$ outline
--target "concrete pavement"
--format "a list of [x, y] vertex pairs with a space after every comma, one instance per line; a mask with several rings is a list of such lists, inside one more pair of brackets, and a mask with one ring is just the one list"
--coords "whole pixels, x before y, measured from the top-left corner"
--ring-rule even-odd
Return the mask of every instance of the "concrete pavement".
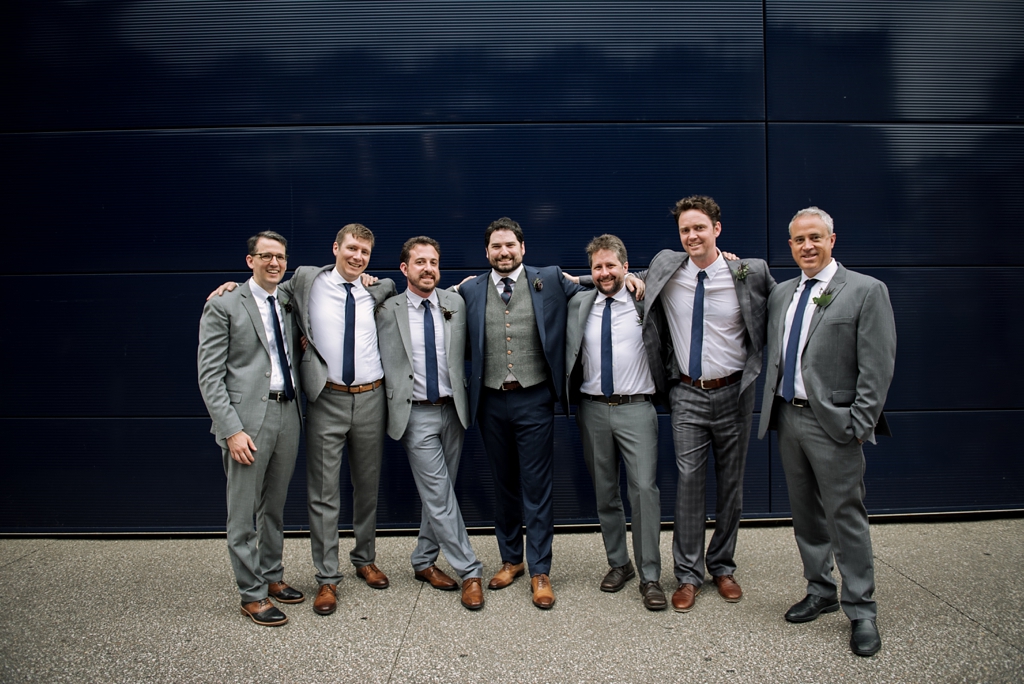
[[[1024, 578], [1024, 519], [872, 525], [882, 650], [874, 658], [856, 658], [848, 649], [849, 623], [841, 611], [800, 626], [784, 622], [782, 613], [805, 594], [799, 560], [790, 527], [743, 527], [739, 533], [737, 576], [746, 594], [740, 603], [726, 604], [708, 582], [691, 613], [649, 612], [641, 606], [636, 579], [618, 594], [604, 594], [596, 588], [607, 568], [599, 533], [556, 534], [552, 577], [558, 603], [547, 613], [532, 607], [527, 578], [499, 592], [485, 590], [486, 606], [474, 614], [461, 607], [458, 592], [441, 592], [414, 580], [408, 558], [414, 543], [413, 537], [379, 537], [378, 564], [392, 579], [389, 590], [369, 589], [348, 569], [339, 590], [339, 611], [328, 618], [312, 613], [310, 596], [315, 590], [308, 538], [286, 538], [285, 580], [308, 595], [306, 603], [282, 607], [291, 621], [281, 628], [259, 627], [240, 614], [224, 539], [2, 539], [0, 547], [0, 682], [665, 682], [1019, 682], [1024, 680]], [[485, 580], [500, 564], [493, 536], [477, 535], [470, 539], [485, 565]], [[662, 532], [663, 588], [672, 593], [670, 531]], [[353, 540], [342, 538], [343, 558]]]

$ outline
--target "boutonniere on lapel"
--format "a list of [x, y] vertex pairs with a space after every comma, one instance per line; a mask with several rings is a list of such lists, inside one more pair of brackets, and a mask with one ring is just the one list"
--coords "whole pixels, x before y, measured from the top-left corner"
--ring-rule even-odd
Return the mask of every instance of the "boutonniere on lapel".
[[291, 301], [290, 300], [285, 302], [284, 301], [283, 308], [286, 313], [292, 313], [293, 309]]
[[737, 281], [741, 281], [745, 280], [748, 275], [750, 270], [749, 266], [747, 262], [742, 261], [735, 271], [732, 272], [734, 277]]
[[642, 327], [644, 320], [644, 313], [642, 310], [637, 313], [636, 320], [637, 325]]
[[533, 280], [532, 285], [535, 291], [541, 292], [543, 288], [543, 283], [542, 279], [538, 277]]
[[446, 321], [450, 321], [453, 315], [457, 311], [447, 309], [441, 305], [440, 310], [443, 316]]
[[816, 297], [812, 297], [812, 301], [818, 308], [823, 309], [829, 305], [833, 298], [833, 291], [829, 289]]

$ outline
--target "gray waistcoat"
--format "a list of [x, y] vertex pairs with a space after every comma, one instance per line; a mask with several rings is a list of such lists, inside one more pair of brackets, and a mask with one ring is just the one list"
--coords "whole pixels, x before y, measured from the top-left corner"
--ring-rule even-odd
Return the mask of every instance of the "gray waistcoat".
[[510, 372], [521, 385], [528, 387], [542, 383], [547, 379], [547, 367], [537, 327], [528, 280], [524, 268], [515, 284], [513, 294], [508, 305], [503, 302], [493, 282], [487, 282], [488, 293], [485, 311], [484, 386], [494, 389], [500, 388]]

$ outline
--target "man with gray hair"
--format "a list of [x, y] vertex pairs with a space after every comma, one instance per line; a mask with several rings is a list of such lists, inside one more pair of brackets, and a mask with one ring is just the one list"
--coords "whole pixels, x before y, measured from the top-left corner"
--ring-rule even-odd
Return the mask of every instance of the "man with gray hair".
[[869, 524], [863, 501], [865, 493], [863, 443], [890, 433], [882, 410], [894, 370], [896, 339], [894, 317], [886, 286], [877, 280], [846, 269], [831, 257], [836, 238], [831, 216], [814, 206], [797, 212], [789, 226], [791, 253], [803, 274], [776, 287], [768, 300], [768, 365], [759, 431], [761, 439], [769, 429], [776, 429], [790, 500], [795, 535], [807, 581], [807, 596], [788, 610], [784, 619], [798, 624], [841, 607], [832, 573], [833, 557], [843, 579], [841, 606], [851, 621], [851, 650], [859, 656], [871, 656], [880, 649]]

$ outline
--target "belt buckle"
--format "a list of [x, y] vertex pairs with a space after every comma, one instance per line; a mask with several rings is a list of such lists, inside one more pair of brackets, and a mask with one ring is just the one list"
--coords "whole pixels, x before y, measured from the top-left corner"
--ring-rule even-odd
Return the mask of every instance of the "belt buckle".
[[623, 402], [619, 401], [614, 401], [613, 402], [612, 397], [619, 397], [619, 399], [621, 399], [621, 395], [617, 395], [613, 394], [610, 398], [609, 396], [608, 399], [607, 405], [612, 406], [617, 406], [621, 404]]
[[708, 387], [705, 387], [705, 381], [703, 377], [696, 382], [701, 383], [697, 386], [703, 390], [709, 390], [713, 388], [709, 385]]

